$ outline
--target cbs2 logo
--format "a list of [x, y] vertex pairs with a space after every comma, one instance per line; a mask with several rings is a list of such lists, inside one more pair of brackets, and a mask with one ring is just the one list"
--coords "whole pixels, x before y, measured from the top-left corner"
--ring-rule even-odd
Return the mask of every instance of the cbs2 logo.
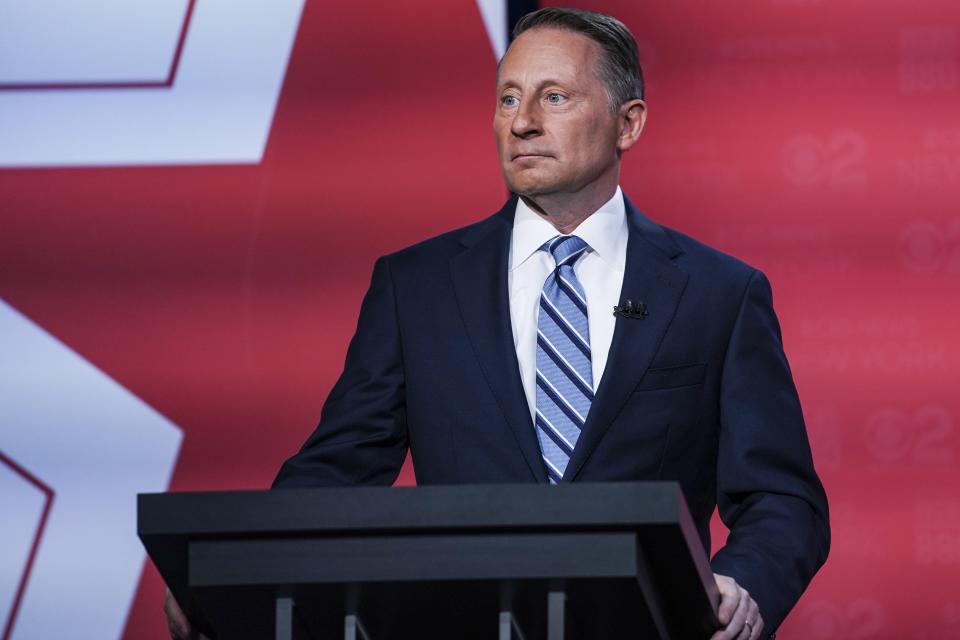
[[952, 274], [960, 274], [960, 217], [940, 226], [924, 221], [917, 221], [904, 228], [899, 239], [899, 244], [901, 260], [908, 269], [915, 272], [929, 274], [942, 272]]
[[865, 137], [860, 133], [846, 128], [822, 137], [810, 134], [800, 134], [789, 139], [782, 148], [781, 158], [784, 175], [792, 182], [800, 187], [829, 186], [839, 187], [864, 185], [867, 179], [864, 163], [866, 158], [867, 148]]
[[925, 405], [912, 412], [891, 408], [882, 409], [873, 414], [867, 421], [865, 431], [866, 447], [876, 460], [882, 462], [895, 462], [905, 460], [952, 462], [955, 457], [955, 446], [954, 442], [955, 424], [952, 413], [945, 407], [936, 405]]

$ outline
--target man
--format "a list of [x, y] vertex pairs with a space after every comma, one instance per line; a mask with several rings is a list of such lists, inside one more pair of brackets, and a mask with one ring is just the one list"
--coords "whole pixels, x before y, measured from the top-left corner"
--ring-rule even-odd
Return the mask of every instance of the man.
[[[719, 639], [768, 637], [786, 615], [826, 557], [829, 541], [826, 498], [812, 463], [798, 399], [783, 351], [766, 278], [753, 268], [653, 222], [635, 210], [617, 187], [622, 156], [637, 143], [647, 115], [636, 45], [628, 30], [615, 18], [580, 10], [552, 8], [530, 14], [518, 24], [498, 74], [494, 128], [505, 182], [514, 195], [495, 216], [377, 260], [342, 375], [325, 403], [320, 423], [299, 453], [283, 464], [274, 487], [392, 484], [410, 447], [419, 484], [458, 483], [679, 480], [705, 546], [709, 549], [709, 520], [716, 505], [732, 533], [712, 562], [721, 596]], [[167, 600], [172, 629], [184, 622], [171, 598]]]

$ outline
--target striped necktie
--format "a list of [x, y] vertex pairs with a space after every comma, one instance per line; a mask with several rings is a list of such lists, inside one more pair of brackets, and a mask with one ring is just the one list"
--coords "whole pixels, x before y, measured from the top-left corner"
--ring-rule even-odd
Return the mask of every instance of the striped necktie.
[[562, 477], [585, 421], [594, 396], [587, 308], [584, 291], [574, 272], [573, 265], [590, 247], [577, 236], [556, 236], [541, 247], [551, 253], [556, 263], [555, 269], [545, 280], [539, 304], [536, 362], [536, 430], [550, 483], [556, 484]]

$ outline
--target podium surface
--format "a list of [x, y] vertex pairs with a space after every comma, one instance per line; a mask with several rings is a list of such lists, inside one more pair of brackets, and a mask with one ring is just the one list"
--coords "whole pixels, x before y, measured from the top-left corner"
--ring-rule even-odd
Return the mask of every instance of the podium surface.
[[138, 534], [177, 599], [197, 626], [220, 639], [245, 638], [519, 638], [707, 638], [718, 626], [715, 610], [719, 598], [705, 552], [676, 483], [637, 483], [428, 486], [399, 488], [365, 487], [228, 492], [143, 494], [138, 497]]

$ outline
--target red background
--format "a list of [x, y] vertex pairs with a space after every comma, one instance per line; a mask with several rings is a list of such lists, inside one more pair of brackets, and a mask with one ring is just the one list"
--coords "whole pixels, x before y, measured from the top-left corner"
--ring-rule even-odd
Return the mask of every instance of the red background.
[[[830, 496], [834, 542], [830, 559], [781, 631], [781, 638], [960, 638], [960, 503], [958, 474], [960, 246], [960, 4], [946, 0], [776, 0], [710, 3], [692, 0], [578, 2], [619, 16], [637, 34], [648, 81], [650, 116], [641, 144], [627, 156], [621, 185], [649, 216], [742, 258], [768, 273], [805, 412], [817, 466]], [[179, 425], [186, 434], [171, 490], [258, 488], [267, 486], [279, 465], [310, 432], [339, 370], [375, 257], [497, 210], [504, 197], [491, 130], [495, 62], [479, 12], [471, 0], [410, 0], [400, 3], [307, 3], [263, 161], [258, 165], [0, 171], [0, 295]], [[127, 624], [126, 640], [167, 638], [161, 612], [162, 586], [149, 562]]]

